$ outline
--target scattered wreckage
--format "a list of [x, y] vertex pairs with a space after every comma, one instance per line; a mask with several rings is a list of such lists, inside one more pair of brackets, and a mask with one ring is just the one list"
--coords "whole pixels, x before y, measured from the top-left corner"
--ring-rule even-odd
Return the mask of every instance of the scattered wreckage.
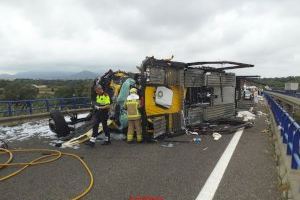
[[[226, 61], [202, 62], [187, 63], [172, 61], [169, 59], [156, 59], [153, 57], [147, 57], [138, 68], [139, 72], [135, 73], [120, 71], [115, 71], [110, 70], [102, 76], [95, 79], [91, 88], [91, 99], [93, 100], [97, 97], [93, 88], [96, 84], [100, 84], [110, 96], [113, 101], [110, 112], [109, 128], [121, 132], [125, 132], [127, 127], [127, 116], [124, 107], [124, 103], [129, 93], [130, 88], [134, 87], [138, 89], [138, 93], [141, 99], [142, 107], [140, 111], [142, 116], [142, 132], [146, 140], [150, 140], [161, 136], [167, 134], [171, 136], [185, 132], [188, 128], [193, 128], [210, 121], [222, 121], [221, 119], [234, 117], [236, 113], [236, 78], [235, 74], [226, 72], [226, 70], [241, 68], [253, 67], [253, 65], [249, 64]], [[70, 122], [66, 122], [63, 115], [58, 110], [51, 113], [49, 124], [52, 131], [56, 133], [58, 137], [67, 140], [73, 138], [73, 141], [83, 141], [90, 137], [91, 133], [92, 117], [93, 111], [86, 117], [82, 118], [78, 118], [76, 113], [72, 113]], [[219, 69], [211, 66], [222, 65]]]

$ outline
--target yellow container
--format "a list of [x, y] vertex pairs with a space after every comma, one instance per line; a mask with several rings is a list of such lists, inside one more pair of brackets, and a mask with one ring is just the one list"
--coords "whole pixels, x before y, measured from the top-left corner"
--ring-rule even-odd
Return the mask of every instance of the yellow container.
[[162, 115], [176, 113], [181, 112], [182, 107], [183, 95], [183, 90], [181, 86], [172, 86], [169, 88], [173, 91], [173, 95], [172, 104], [170, 108], [164, 108], [158, 105], [156, 105], [155, 100], [155, 95], [156, 87], [152, 86], [147, 86], [145, 89], [145, 107], [146, 115], [149, 116]]

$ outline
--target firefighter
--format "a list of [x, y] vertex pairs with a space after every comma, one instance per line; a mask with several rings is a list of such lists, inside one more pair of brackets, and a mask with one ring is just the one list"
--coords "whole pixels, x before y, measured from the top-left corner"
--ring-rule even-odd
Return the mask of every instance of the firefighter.
[[99, 124], [102, 123], [103, 130], [105, 134], [105, 140], [103, 144], [103, 145], [107, 145], [111, 144], [110, 139], [110, 133], [107, 125], [107, 121], [109, 116], [109, 111], [111, 102], [108, 94], [104, 92], [103, 88], [99, 85], [95, 85], [94, 89], [96, 93], [96, 101], [92, 102], [95, 108], [95, 110], [93, 122], [93, 132], [92, 136], [87, 144], [92, 147], [95, 145], [96, 138], [100, 133], [98, 132]]
[[141, 119], [141, 115], [139, 111], [140, 105], [139, 95], [137, 93], [137, 89], [135, 88], [131, 88], [130, 91], [130, 93], [125, 102], [125, 109], [127, 109], [128, 123], [127, 142], [129, 143], [133, 143], [134, 131], [136, 131], [136, 138], [138, 143], [142, 142], [143, 138], [142, 138]]

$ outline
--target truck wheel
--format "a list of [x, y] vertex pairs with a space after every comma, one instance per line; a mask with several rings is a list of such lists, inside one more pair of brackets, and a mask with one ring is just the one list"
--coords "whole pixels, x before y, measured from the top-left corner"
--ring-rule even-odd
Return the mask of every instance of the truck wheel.
[[57, 137], [64, 137], [70, 134], [70, 130], [66, 121], [63, 115], [60, 111], [55, 110], [56, 111], [52, 111], [50, 114], [51, 119], [49, 121], [49, 126], [51, 130], [57, 134]]

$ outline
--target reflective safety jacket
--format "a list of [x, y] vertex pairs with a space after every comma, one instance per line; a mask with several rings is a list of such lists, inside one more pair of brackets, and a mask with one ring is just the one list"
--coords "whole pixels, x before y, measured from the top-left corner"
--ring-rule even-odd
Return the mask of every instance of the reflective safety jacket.
[[140, 103], [139, 96], [135, 94], [130, 94], [127, 98], [124, 105], [127, 110], [128, 121], [129, 120], [136, 120], [141, 118], [141, 117], [140, 113], [138, 109], [140, 108]]
[[103, 106], [111, 104], [110, 103], [110, 99], [109, 95], [105, 94], [101, 95], [97, 95], [96, 98], [96, 102], [99, 106]]
[[[96, 98], [95, 106], [102, 107], [108, 105], [110, 105], [110, 99], [109, 95], [105, 94], [101, 94], [103, 95], [97, 95]], [[109, 112], [109, 108], [105, 109], [96, 109], [99, 116], [99, 117], [103, 119], [107, 119], [108, 117]]]

